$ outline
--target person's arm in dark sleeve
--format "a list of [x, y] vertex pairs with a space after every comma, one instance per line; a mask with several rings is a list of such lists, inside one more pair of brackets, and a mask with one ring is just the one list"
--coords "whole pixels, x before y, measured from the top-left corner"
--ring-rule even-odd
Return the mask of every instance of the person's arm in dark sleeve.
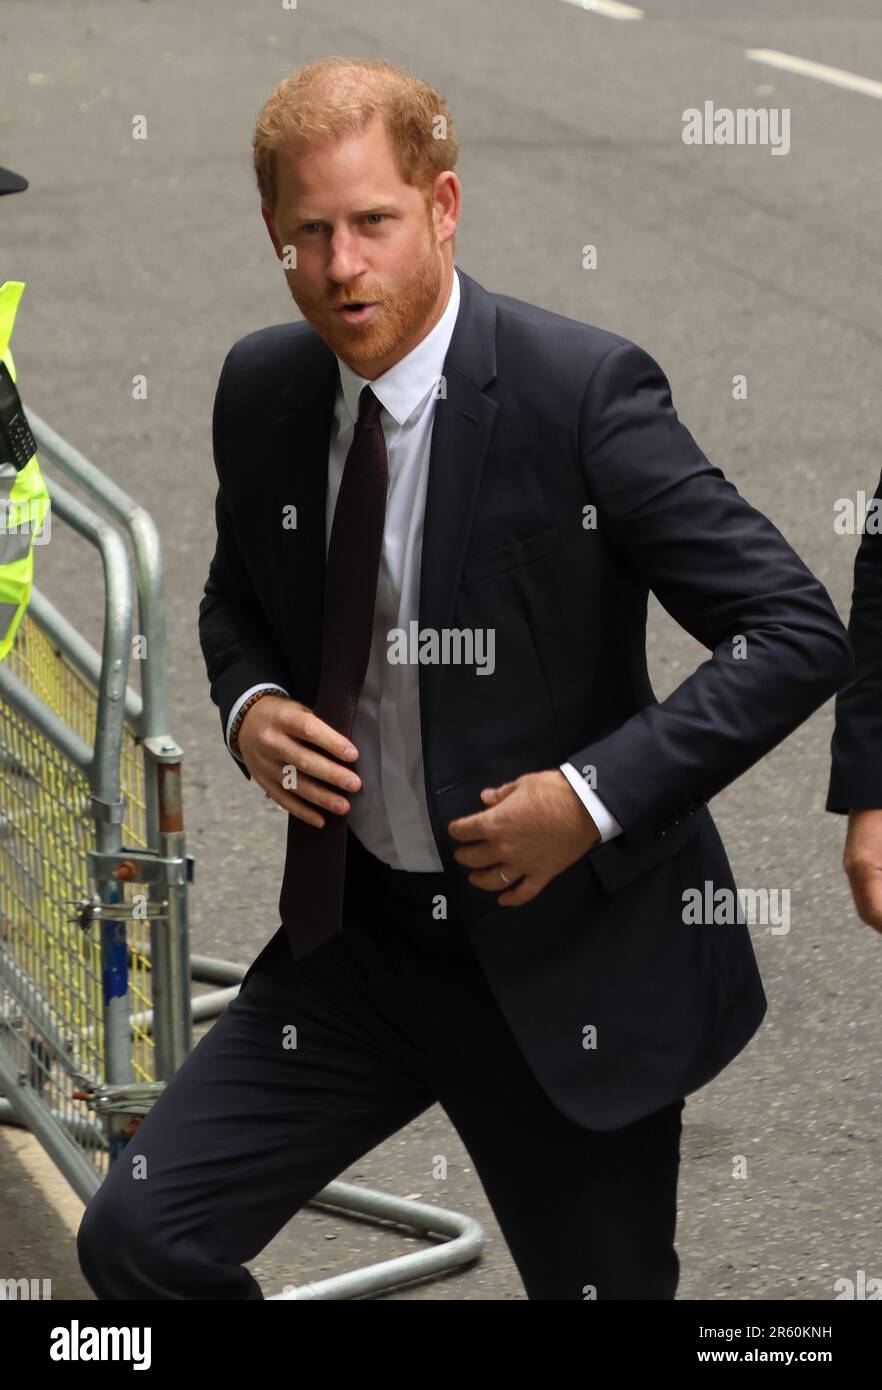
[[[588, 500], [596, 505], [598, 526], [674, 619], [712, 653], [669, 697], [634, 714], [613, 732], [568, 756], [576, 767], [591, 765], [596, 771], [595, 787], [622, 828], [622, 841], [635, 846], [647, 844], [719, 792], [771, 750], [851, 677], [853, 665], [847, 633], [828, 595], [775, 526], [745, 500], [718, 467], [711, 465], [678, 417], [664, 372], [648, 353], [630, 342], [611, 350], [596, 367], [585, 389], [580, 418], [579, 449]], [[739, 659], [735, 639], [743, 637], [745, 659]]]
[[878, 504], [870, 509], [855, 560], [852, 602], [848, 630], [854, 654], [856, 668], [854, 678], [839, 691], [836, 699], [834, 732], [831, 743], [832, 762], [826, 809], [835, 813], [882, 808], [882, 481], [881, 477], [875, 495]]
[[[218, 706], [225, 743], [234, 707], [250, 688], [263, 684], [273, 684], [290, 691], [291, 678], [238, 548], [229, 507], [224, 493], [223, 460], [224, 415], [223, 408], [224, 380], [230, 361], [229, 355], [221, 372], [215, 399], [213, 415], [213, 437], [214, 457], [219, 483], [215, 506], [217, 534], [216, 546], [199, 608], [198, 623], [199, 637], [210, 685], [211, 700]], [[230, 751], [236, 763], [250, 781], [250, 775], [244, 763]]]

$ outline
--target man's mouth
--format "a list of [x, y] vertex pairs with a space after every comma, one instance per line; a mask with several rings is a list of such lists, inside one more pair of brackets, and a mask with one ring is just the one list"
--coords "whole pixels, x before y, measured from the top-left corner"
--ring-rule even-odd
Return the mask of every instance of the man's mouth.
[[336, 310], [347, 323], [358, 324], [368, 321], [376, 311], [377, 302], [353, 301], [340, 307]]

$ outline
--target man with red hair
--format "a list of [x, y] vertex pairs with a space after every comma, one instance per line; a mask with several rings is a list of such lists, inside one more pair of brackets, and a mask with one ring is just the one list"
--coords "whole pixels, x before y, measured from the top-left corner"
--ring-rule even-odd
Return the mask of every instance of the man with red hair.
[[[101, 1298], [262, 1298], [246, 1264], [309, 1199], [351, 1163], [438, 1101], [470, 1153], [531, 1299], [673, 1299], [680, 1267], [673, 1240], [683, 1098], [718, 1074], [755, 1034], [767, 1005], [743, 916], [698, 922], [684, 911], [685, 896], [713, 882], [712, 901], [732, 904], [736, 886], [707, 802], [789, 734], [851, 675], [850, 645], [829, 596], [773, 525], [708, 461], [676, 415], [662, 368], [628, 339], [484, 289], [453, 262], [461, 199], [453, 121], [438, 92], [388, 63], [332, 58], [300, 71], [278, 87], [259, 118], [253, 148], [264, 221], [303, 321], [249, 333], [227, 355], [216, 396], [217, 544], [200, 609], [200, 639], [225, 738], [242, 771], [289, 815], [279, 928], [250, 967], [238, 996], [177, 1073], [137, 1134], [150, 1179], [137, 1184], [118, 1162], [87, 1212], [78, 1238], [83, 1271]], [[645, 637], [650, 590], [711, 656], [661, 703], [647, 677]], [[415, 660], [390, 660], [388, 641], [416, 623]], [[471, 658], [487, 633], [494, 637], [493, 669]]]

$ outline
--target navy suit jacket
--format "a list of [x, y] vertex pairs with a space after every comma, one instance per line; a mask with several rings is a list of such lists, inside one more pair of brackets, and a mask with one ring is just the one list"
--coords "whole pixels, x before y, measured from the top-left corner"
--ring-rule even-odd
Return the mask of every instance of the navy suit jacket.
[[[827, 593], [779, 532], [707, 459], [677, 415], [663, 371], [649, 354], [623, 337], [487, 290], [460, 269], [462, 295], [433, 426], [421, 566], [419, 628], [495, 628], [495, 673], [481, 676], [466, 665], [421, 665], [419, 675], [425, 790], [433, 833], [459, 911], [492, 989], [534, 1073], [557, 1106], [584, 1127], [605, 1130], [625, 1125], [702, 1086], [732, 1059], [759, 1027], [767, 1005], [746, 924], [685, 924], [682, 893], [690, 888], [737, 889], [707, 802], [789, 734], [852, 675], [849, 639]], [[200, 639], [222, 728], [237, 697], [253, 683], [275, 680], [311, 707], [320, 676], [327, 464], [336, 377], [335, 355], [308, 322], [260, 329], [234, 344], [223, 366], [214, 411], [217, 543], [199, 613]], [[623, 828], [621, 836], [591, 849], [525, 906], [500, 908], [495, 894], [472, 887], [447, 830], [449, 820], [482, 808], [480, 789], [567, 761], [595, 769], [595, 787]], [[657, 701], [647, 671], [645, 635], [649, 590], [710, 655], [665, 701]], [[282, 528], [283, 507], [297, 507], [297, 530]]]
[[826, 810], [844, 814], [850, 809], [882, 809], [882, 531], [879, 519], [882, 514], [882, 481], [881, 477], [876, 493], [877, 508], [871, 511], [855, 557], [852, 605], [848, 629], [856, 665], [856, 676], [837, 694], [835, 727], [831, 745], [831, 771]]

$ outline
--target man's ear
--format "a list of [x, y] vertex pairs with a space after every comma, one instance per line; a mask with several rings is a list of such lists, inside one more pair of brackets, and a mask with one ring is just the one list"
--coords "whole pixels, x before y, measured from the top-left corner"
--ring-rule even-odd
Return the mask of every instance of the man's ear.
[[261, 212], [278, 259], [282, 259], [282, 251], [281, 244], [274, 225], [273, 214], [266, 204], [261, 203]]

